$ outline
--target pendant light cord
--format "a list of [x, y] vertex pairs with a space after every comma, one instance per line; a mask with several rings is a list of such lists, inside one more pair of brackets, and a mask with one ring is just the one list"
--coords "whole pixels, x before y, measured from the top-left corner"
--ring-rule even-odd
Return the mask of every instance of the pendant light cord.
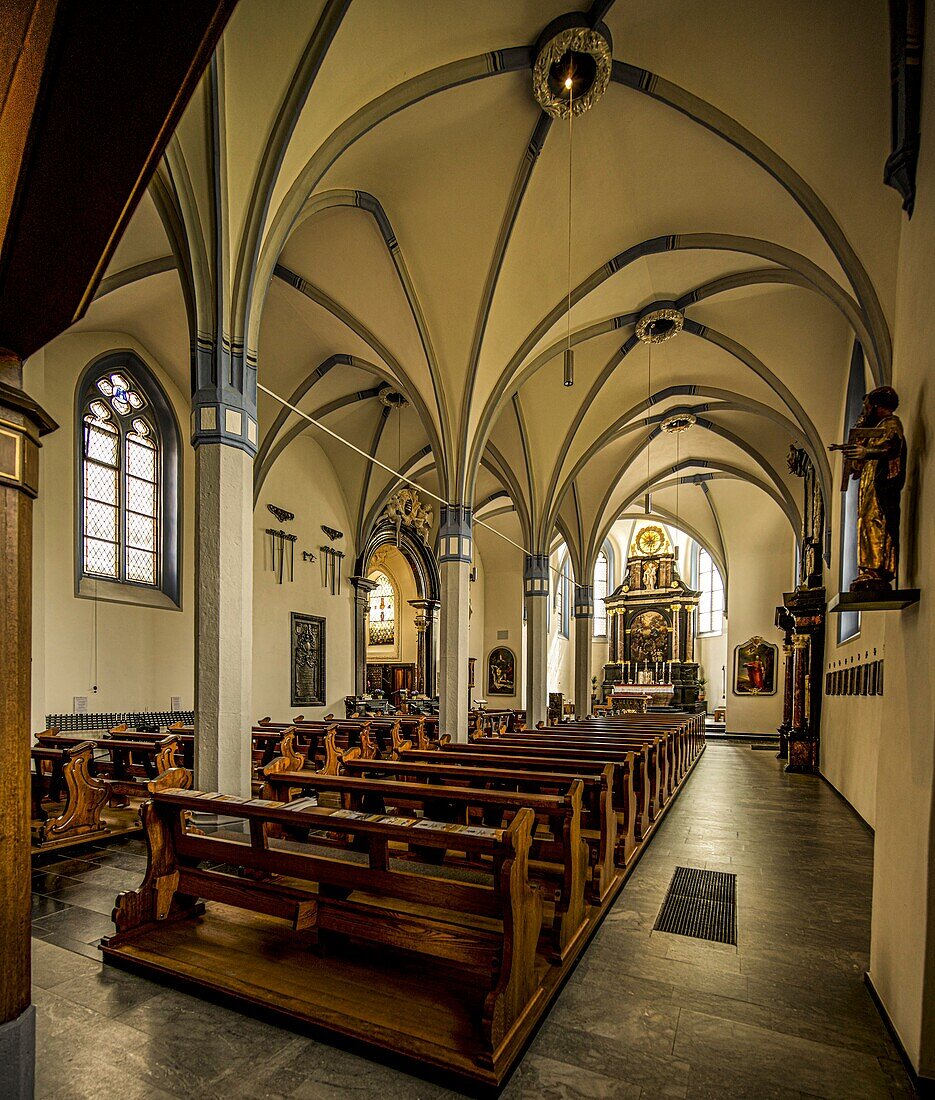
[[[424, 495], [448, 508], [449, 501], [378, 459], [342, 436], [319, 420], [313, 417], [262, 384], [257, 381], [257, 389], [340, 443], [352, 450], [367, 461], [395, 477], [400, 483], [416, 488]], [[474, 516], [472, 520], [473, 524], [488, 530], [526, 555], [532, 556], [532, 551], [486, 522]], [[561, 577], [561, 570], [549, 564], [550, 571]]]
[[566, 328], [567, 349], [571, 351], [571, 319], [572, 297], [572, 230], [573, 194], [573, 84], [569, 89], [569, 129], [568, 148], [569, 152], [568, 161], [568, 230], [567, 253], [567, 295]]
[[[651, 421], [650, 413], [652, 406], [652, 354], [654, 322], [650, 322], [649, 329], [647, 378], [647, 422]], [[650, 430], [646, 445], [647, 465], [647, 484], [646, 493], [648, 498], [650, 490], [651, 473], [650, 450], [652, 435], [652, 428], [650, 422]]]

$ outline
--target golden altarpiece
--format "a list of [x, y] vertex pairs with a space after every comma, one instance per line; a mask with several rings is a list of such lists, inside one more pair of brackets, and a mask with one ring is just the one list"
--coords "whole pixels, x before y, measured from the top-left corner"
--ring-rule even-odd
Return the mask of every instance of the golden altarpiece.
[[694, 633], [699, 594], [688, 587], [679, 575], [675, 552], [664, 528], [657, 524], [646, 524], [636, 530], [630, 547], [622, 582], [606, 600], [610, 654], [610, 662], [604, 666], [603, 700], [649, 695], [651, 706], [664, 706], [683, 711], [696, 712], [704, 707], [698, 701], [698, 666], [694, 659]]

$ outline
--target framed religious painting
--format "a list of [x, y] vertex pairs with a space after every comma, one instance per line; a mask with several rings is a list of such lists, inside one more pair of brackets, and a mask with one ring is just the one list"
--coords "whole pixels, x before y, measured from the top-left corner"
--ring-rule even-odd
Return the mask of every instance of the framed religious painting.
[[487, 675], [487, 695], [506, 695], [511, 696], [516, 694], [516, 665], [514, 653], [507, 647], [500, 646], [492, 650], [488, 656]]
[[323, 617], [300, 613], [291, 613], [291, 706], [324, 706], [326, 699], [325, 679], [326, 661], [325, 635], [326, 621]]
[[733, 691], [734, 695], [772, 695], [776, 693], [776, 672], [778, 656], [778, 647], [758, 636], [754, 636], [734, 649], [734, 668]]

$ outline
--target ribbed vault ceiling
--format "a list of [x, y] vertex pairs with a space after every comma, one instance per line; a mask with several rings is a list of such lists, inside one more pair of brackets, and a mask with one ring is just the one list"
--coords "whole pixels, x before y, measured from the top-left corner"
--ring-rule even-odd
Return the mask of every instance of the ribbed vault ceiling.
[[[725, 484], [746, 480], [797, 526], [798, 489], [784, 462], [791, 441], [807, 447], [831, 492], [825, 448], [839, 434], [851, 345], [858, 336], [868, 355], [868, 381], [887, 379], [900, 199], [880, 182], [889, 137], [885, 10], [869, 0], [747, 5], [742, 16], [728, 0], [613, 2], [605, 17], [614, 39], [614, 78], [604, 98], [574, 125], [571, 331], [576, 351], [576, 384], [563, 388], [561, 355], [566, 334], [568, 125], [543, 117], [531, 93], [531, 44], [566, 4], [532, 0], [352, 0], [346, 3], [240, 0], [211, 73], [188, 110], [151, 192], [119, 248], [99, 298], [79, 328], [125, 330], [143, 341], [186, 392], [189, 343], [196, 333], [244, 340], [262, 383], [449, 500], [468, 499], [530, 549], [546, 549], [557, 527], [567, 540], [576, 572], [587, 572], [612, 521], [652, 488], [660, 509], [679, 510], [709, 544], [722, 551], [717, 511]], [[359, 538], [393, 483], [333, 440], [316, 436], [338, 467]], [[308, 426], [261, 393], [258, 486], [282, 449]], [[653, 352], [651, 387], [647, 348], [632, 335], [638, 313], [658, 300], [676, 301], [686, 314], [685, 331]], [[699, 422], [678, 440], [658, 432], [661, 420], [675, 409], [693, 411]], [[390, 413], [378, 397], [388, 387], [406, 393], [410, 405]], [[213, 113], [220, 178], [208, 154]]]

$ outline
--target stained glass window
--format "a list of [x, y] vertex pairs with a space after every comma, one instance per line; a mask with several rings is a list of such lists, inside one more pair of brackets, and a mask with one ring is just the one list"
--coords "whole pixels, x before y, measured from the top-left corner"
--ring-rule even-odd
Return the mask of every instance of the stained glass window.
[[559, 632], [563, 637], [568, 638], [570, 633], [571, 605], [571, 593], [572, 589], [571, 570], [569, 558], [565, 557], [559, 582], [559, 588], [560, 604], [559, 608], [560, 618]]
[[600, 550], [594, 570], [593, 587], [594, 617], [593, 622], [593, 632], [595, 637], [605, 637], [607, 633], [607, 615], [605, 601], [608, 594], [609, 572], [607, 555], [604, 550]]
[[385, 573], [377, 572], [369, 577], [378, 585], [370, 592], [369, 603], [369, 645], [374, 646], [395, 645], [395, 590], [392, 583]]
[[107, 370], [95, 382], [82, 417], [83, 437], [83, 457], [82, 572], [87, 576], [158, 587], [160, 575], [160, 441], [148, 402], [128, 372]]
[[700, 592], [698, 611], [698, 634], [720, 634], [723, 630], [724, 593], [722, 579], [718, 569], [708, 552], [702, 546], [698, 552], [698, 580], [697, 587]]

